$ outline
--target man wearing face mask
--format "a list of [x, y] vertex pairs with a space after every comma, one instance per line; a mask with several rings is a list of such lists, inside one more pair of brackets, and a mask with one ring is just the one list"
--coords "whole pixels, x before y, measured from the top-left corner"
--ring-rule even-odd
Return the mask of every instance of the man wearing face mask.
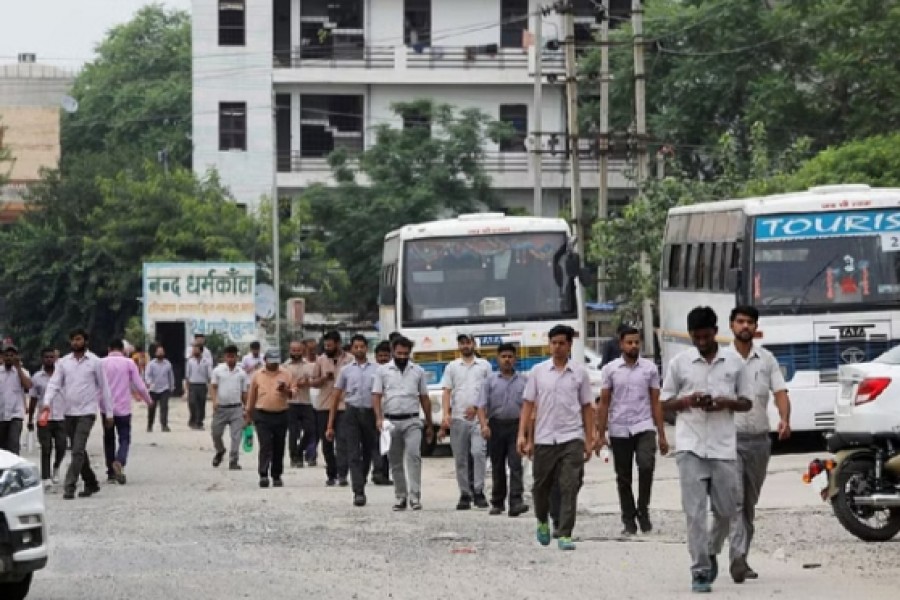
[[[335, 390], [334, 385], [342, 368], [354, 361], [353, 356], [343, 351], [341, 337], [337, 331], [329, 331], [324, 337], [324, 354], [317, 358], [315, 372], [310, 384], [319, 390], [317, 413], [318, 436], [321, 441], [326, 465], [326, 486], [333, 486], [339, 482], [342, 487], [348, 485], [349, 464], [339, 436], [337, 442], [328, 440], [325, 435], [327, 429], [331, 405], [335, 398]], [[342, 402], [337, 405], [337, 413], [334, 426], [335, 430], [340, 429], [345, 407]]]
[[26, 395], [32, 384], [29, 373], [22, 368], [17, 349], [13, 344], [7, 344], [4, 348], [3, 367], [0, 371], [0, 448], [4, 449], [15, 454], [19, 454], [22, 426], [26, 411]]
[[271, 474], [273, 487], [283, 487], [282, 476], [288, 424], [287, 413], [291, 379], [290, 374], [281, 367], [281, 357], [278, 348], [271, 348], [265, 352], [265, 368], [256, 371], [251, 380], [246, 410], [245, 422], [254, 424], [259, 442], [258, 468], [260, 488], [269, 488], [269, 474]]

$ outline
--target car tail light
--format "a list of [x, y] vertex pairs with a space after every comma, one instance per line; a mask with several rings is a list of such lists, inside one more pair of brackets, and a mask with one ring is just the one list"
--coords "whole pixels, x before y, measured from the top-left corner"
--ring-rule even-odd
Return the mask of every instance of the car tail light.
[[859, 405], [873, 401], [886, 389], [891, 382], [891, 378], [868, 378], [861, 381], [858, 386], [854, 404]]

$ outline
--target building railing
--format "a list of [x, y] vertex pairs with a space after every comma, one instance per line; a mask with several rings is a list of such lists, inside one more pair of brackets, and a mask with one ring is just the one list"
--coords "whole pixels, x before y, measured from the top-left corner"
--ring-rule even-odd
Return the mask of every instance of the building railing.
[[[506, 152], [493, 151], [485, 153], [482, 164], [486, 172], [495, 174], [518, 173], [528, 173], [533, 169], [531, 154], [519, 152]], [[299, 151], [288, 154], [278, 154], [278, 172], [330, 173], [331, 169], [327, 157], [303, 157]], [[556, 155], [546, 153], [542, 155], [542, 161], [543, 171], [547, 173], [570, 173], [570, 162], [563, 152]], [[597, 157], [584, 154], [580, 161], [580, 166], [583, 172], [595, 172], [599, 170], [599, 161]], [[610, 159], [610, 171], [620, 171], [625, 169], [626, 161], [621, 159]], [[346, 165], [352, 170], [358, 170], [358, 160], [351, 157]]]
[[[276, 68], [404, 69], [515, 70], [527, 71], [529, 67], [529, 55], [525, 49], [499, 48], [497, 44], [465, 46], [429, 46], [422, 44], [407, 46], [366, 46], [362, 43], [348, 42], [330, 46], [298, 46], [291, 49], [277, 50], [274, 54], [274, 64]], [[562, 73], [564, 69], [564, 55], [560, 52], [544, 52], [542, 59], [542, 67], [545, 73]]]

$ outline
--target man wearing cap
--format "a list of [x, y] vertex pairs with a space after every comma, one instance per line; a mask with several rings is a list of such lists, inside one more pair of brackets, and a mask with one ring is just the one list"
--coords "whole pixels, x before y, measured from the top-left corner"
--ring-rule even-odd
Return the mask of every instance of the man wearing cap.
[[26, 411], [26, 395], [32, 384], [29, 373], [21, 365], [17, 347], [9, 343], [4, 346], [3, 359], [3, 367], [0, 371], [0, 448], [4, 449], [15, 454], [19, 454], [22, 426]]
[[281, 366], [281, 356], [278, 348], [271, 348], [265, 352], [265, 368], [258, 370], [253, 376], [249, 391], [245, 421], [254, 424], [259, 442], [258, 470], [260, 478], [259, 487], [268, 488], [270, 474], [273, 487], [283, 487], [282, 476], [288, 426], [288, 403], [290, 392], [291, 374]]
[[[460, 357], [447, 365], [442, 379], [443, 397], [442, 405], [443, 415], [441, 430], [442, 437], [449, 430], [451, 438], [451, 447], [455, 461], [456, 476], [460, 494], [457, 510], [470, 510], [473, 499], [477, 508], [487, 508], [488, 504], [484, 494], [484, 486], [486, 466], [486, 443], [482, 435], [477, 415], [477, 402], [483, 384], [491, 372], [490, 362], [475, 356], [475, 342], [471, 335], [462, 332], [457, 338]], [[471, 459], [473, 470], [473, 482], [469, 478], [469, 467]]]

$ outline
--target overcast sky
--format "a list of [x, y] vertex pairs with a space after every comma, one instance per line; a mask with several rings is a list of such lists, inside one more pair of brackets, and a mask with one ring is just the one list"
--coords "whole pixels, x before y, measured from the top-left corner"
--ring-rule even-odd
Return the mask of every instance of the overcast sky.
[[[0, 64], [14, 62], [20, 52], [36, 53], [40, 62], [76, 69], [94, 56], [94, 49], [111, 27], [126, 21], [141, 7], [152, 2], [148, 0], [3, 0], [3, 15], [0, 19]], [[161, 4], [190, 11], [191, 0], [163, 0]]]

